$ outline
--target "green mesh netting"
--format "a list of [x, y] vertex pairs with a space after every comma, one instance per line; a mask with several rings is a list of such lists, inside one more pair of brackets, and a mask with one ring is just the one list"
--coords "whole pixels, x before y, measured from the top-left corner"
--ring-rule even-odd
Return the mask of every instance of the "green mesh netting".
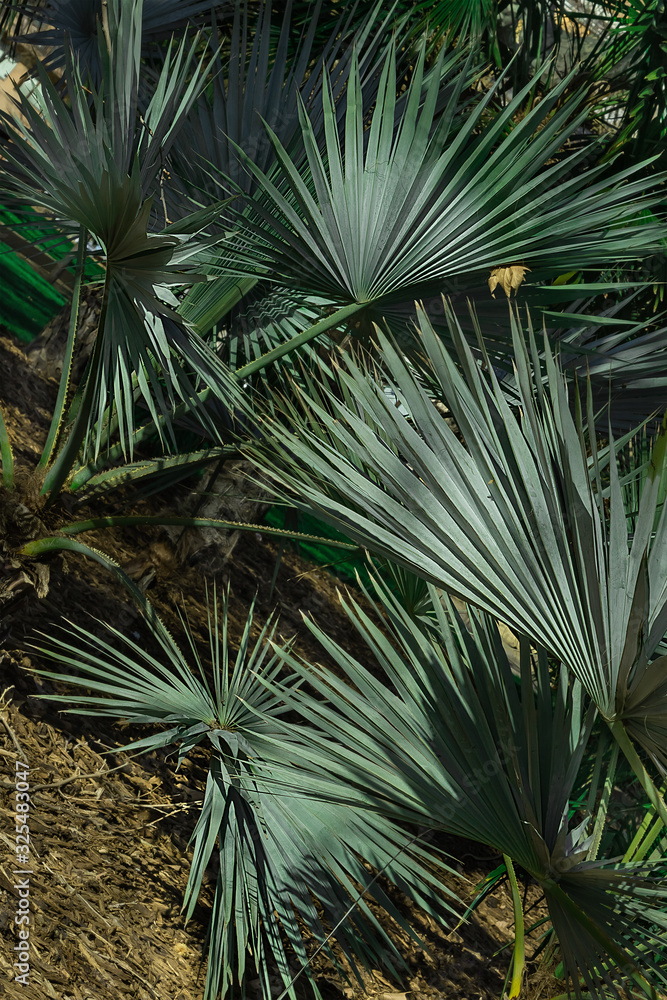
[[39, 334], [53, 316], [63, 308], [66, 300], [56, 290], [4, 244], [0, 243], [0, 325], [22, 341], [29, 341]]
[[[289, 542], [302, 556], [318, 565], [323, 566], [346, 582], [355, 583], [357, 572], [366, 583], [368, 579], [366, 559], [359, 549], [358, 554], [321, 543], [316, 544], [308, 541]], [[283, 506], [273, 506], [264, 517], [265, 523], [274, 527], [285, 528], [340, 541], [349, 541], [345, 536], [329, 526], [311, 516]]]
[[[0, 325], [22, 341], [30, 341], [41, 332], [52, 317], [64, 307], [66, 300], [51, 284], [32, 269], [29, 264], [4, 243], [0, 242]], [[44, 237], [54, 237], [53, 242], [45, 249], [54, 260], [54, 265], [72, 252], [71, 243], [59, 237], [58, 230], [45, 224], [41, 218], [34, 213], [28, 212], [21, 216], [0, 206], [0, 223], [19, 232], [28, 241], [44, 240]], [[103, 274], [102, 268], [90, 258], [86, 263], [85, 276], [90, 279]], [[66, 270], [73, 274], [75, 264], [71, 262]]]

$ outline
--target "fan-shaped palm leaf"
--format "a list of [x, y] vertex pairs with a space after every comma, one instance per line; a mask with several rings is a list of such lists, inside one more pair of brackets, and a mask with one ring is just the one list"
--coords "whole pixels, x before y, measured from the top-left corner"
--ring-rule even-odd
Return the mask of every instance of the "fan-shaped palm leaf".
[[[278, 139], [300, 169], [307, 165], [298, 112], [299, 99], [304, 101], [312, 128], [319, 138], [322, 134], [324, 111], [323, 87], [329, 86], [339, 126], [345, 113], [344, 94], [357, 51], [360, 84], [366, 109], [375, 105], [388, 45], [387, 30], [395, 4], [387, 10], [375, 1], [351, 34], [348, 25], [355, 21], [356, 5], [343, 5], [323, 44], [314, 51], [313, 44], [320, 22], [321, 3], [312, 5], [295, 53], [289, 51], [292, 30], [292, 4], [288, 1], [283, 14], [276, 51], [272, 57], [271, 5], [262, 4], [254, 24], [248, 25], [248, 4], [236, 6], [229, 53], [219, 59], [212, 85], [198, 101], [172, 154], [174, 178], [192, 197], [201, 197], [202, 190], [213, 198], [240, 193], [253, 197], [259, 182], [241, 158], [246, 157], [261, 171], [271, 176], [275, 155], [267, 127]], [[191, 289], [181, 304], [180, 313], [203, 333], [228, 313], [229, 303], [253, 288], [253, 278], [229, 278], [226, 267], [212, 263], [207, 272], [220, 280]], [[407, 71], [411, 53], [401, 34], [399, 76]], [[450, 88], [444, 86], [438, 93], [438, 108], [445, 106]], [[406, 100], [405, 95], [397, 97], [394, 113], [400, 117]]]
[[[538, 316], [558, 348], [562, 368], [578, 379], [584, 390], [589, 379], [599, 431], [605, 435], [610, 422], [615, 433], [623, 434], [648, 420], [659, 423], [667, 404], [667, 331], [664, 314], [652, 314], [642, 319], [636, 315], [642, 288], [627, 282], [610, 283], [606, 281], [577, 284], [551, 283], [546, 269], [531, 272], [531, 279], [547, 283], [522, 285], [519, 296], [535, 320]], [[492, 299], [485, 282], [466, 291], [457, 288], [457, 281], [445, 282], [448, 300], [474, 353], [484, 330], [485, 349], [504, 387], [511, 391], [516, 382], [513, 369], [511, 324], [505, 297]], [[414, 336], [414, 303], [400, 303], [383, 308], [384, 320], [402, 351], [418, 366], [421, 346]], [[434, 330], [450, 349], [454, 347], [446, 317], [442, 296], [432, 296], [423, 302]], [[431, 383], [434, 393], [438, 392], [437, 385]], [[471, 299], [474, 303], [474, 313], [470, 309]]]
[[[591, 285], [533, 285], [521, 290], [521, 299], [534, 319], [539, 317], [558, 351], [562, 369], [577, 380], [583, 392], [589, 384], [599, 433], [606, 434], [610, 423], [614, 433], [623, 434], [648, 420], [657, 429], [667, 405], [667, 330], [664, 313], [641, 318], [635, 315], [641, 290], [622, 282], [613, 286], [602, 282]], [[489, 359], [508, 393], [515, 392], [516, 382], [512, 352], [512, 331], [505, 296], [502, 302], [488, 297], [481, 288], [471, 290], [470, 296], [456, 295], [451, 300], [452, 309], [474, 353], [482, 335]], [[407, 332], [411, 309], [405, 307], [387, 310], [387, 321], [400, 347], [419, 369], [420, 344]], [[448, 348], [454, 348], [442, 298], [434, 297], [423, 302], [431, 324]], [[439, 396], [438, 383], [428, 379], [428, 368], [423, 373], [434, 395]], [[469, 300], [474, 300], [474, 311], [470, 311]], [[402, 323], [406, 332], [401, 336]]]
[[514, 125], [514, 118], [523, 107], [529, 88], [517, 94], [501, 113], [488, 115], [494, 90], [464, 119], [457, 113], [464, 76], [437, 124], [433, 125], [442, 72], [433, 73], [425, 86], [423, 50], [413, 74], [400, 122], [394, 123], [396, 80], [394, 57], [387, 58], [369, 130], [364, 131], [365, 112], [358, 71], [352, 72], [347, 89], [344, 137], [340, 137], [330, 87], [324, 87], [326, 144], [323, 150], [302, 103], [300, 117], [312, 188], [277, 137], [270, 132], [278, 165], [268, 176], [246, 157], [242, 158], [263, 191], [238, 218], [241, 235], [230, 242], [224, 265], [241, 273], [258, 273], [331, 298], [333, 302], [363, 305], [412, 298], [435, 289], [447, 278], [466, 280], [486, 269], [516, 260], [552, 267], [554, 273], [640, 255], [661, 239], [660, 228], [638, 217], [639, 208], [656, 202], [645, 183], [626, 171], [601, 181], [599, 170], [591, 170], [583, 187], [580, 173], [585, 150], [553, 161], [568, 133], [583, 120], [573, 115], [583, 96], [556, 110], [565, 82]]
[[[21, 17], [45, 25], [26, 35], [17, 36], [16, 41], [48, 48], [43, 65], [48, 72], [62, 71], [66, 66], [71, 51], [86, 82], [90, 79], [95, 87], [99, 87], [102, 77], [99, 37], [103, 29], [104, 12], [102, 0], [50, 0], [43, 4], [36, 4], [30, 0], [19, 0], [13, 6]], [[188, 24], [210, 19], [212, 11], [230, 9], [232, 4], [224, 1], [217, 4], [211, 0], [143, 0], [141, 15], [143, 42], [166, 39], [176, 34]], [[18, 23], [23, 27], [26, 21], [22, 20]]]
[[568, 806], [591, 731], [594, 711], [585, 705], [580, 685], [562, 669], [554, 690], [544, 649], [533, 651], [522, 641], [520, 687], [515, 684], [496, 624], [486, 615], [469, 610], [470, 632], [449, 603], [443, 605], [433, 586], [430, 593], [439, 627], [427, 635], [381, 584], [376, 583], [390, 631], [381, 630], [354, 601], [347, 610], [358, 632], [384, 670], [391, 687], [385, 686], [313, 623], [309, 627], [338, 666], [344, 680], [300, 662], [290, 654], [281, 654], [309, 686], [285, 692], [286, 701], [316, 728], [303, 731], [310, 756], [303, 760], [304, 784], [330, 779], [329, 794], [338, 802], [342, 791], [351, 806], [371, 807], [393, 818], [441, 829], [487, 844], [508, 856], [537, 880], [544, 892], [575, 992], [580, 995], [580, 977], [594, 997], [620, 996], [619, 989], [634, 979], [662, 986], [667, 982], [664, 948], [667, 902], [664, 863], [623, 864], [587, 861], [589, 819], [569, 830]]
[[451, 332], [457, 342], [463, 375], [420, 311], [421, 342], [465, 446], [416, 381], [402, 357], [382, 334], [378, 334], [389, 378], [389, 394], [347, 358], [338, 379], [345, 395], [323, 392], [318, 400], [314, 383], [289, 414], [290, 430], [275, 420], [270, 429], [277, 446], [248, 445], [247, 450], [271, 477], [285, 485], [292, 501], [318, 515], [364, 546], [397, 562], [485, 610], [546, 647], [574, 673], [606, 719], [652, 797], [657, 794], [627, 740], [626, 729], [661, 769], [667, 767], [663, 657], [652, 660], [667, 628], [667, 599], [664, 540], [667, 522], [664, 509], [653, 531], [667, 436], [664, 430], [656, 445], [633, 534], [629, 535], [616, 461], [610, 461], [609, 520], [603, 502], [604, 480], [593, 435], [588, 442], [594, 453], [589, 469], [584, 431], [570, 413], [566, 383], [545, 340], [546, 387], [535, 342], [531, 341], [532, 364], [516, 317], [513, 329], [519, 399], [513, 409], [492, 372], [485, 378], [450, 314]]
[[385, 818], [368, 811], [352, 811], [312, 792], [305, 796], [293, 761], [299, 738], [279, 726], [286, 705], [269, 690], [283, 664], [278, 651], [270, 649], [276, 626], [268, 622], [256, 639], [251, 638], [254, 613], [250, 610], [236, 654], [230, 651], [227, 598], [220, 610], [214, 601], [209, 609], [209, 647], [205, 660], [188, 630], [190, 654], [187, 658], [163, 627], [150, 626], [160, 651], [156, 656], [111, 628], [107, 631], [108, 641], [74, 624], [49, 638], [45, 652], [64, 668], [75, 667], [79, 675], [41, 671], [47, 676], [91, 690], [92, 695], [48, 696], [74, 705], [72, 712], [123, 718], [135, 723], [162, 723], [169, 727], [127, 746], [136, 749], [178, 745], [179, 763], [196, 744], [209, 747], [210, 763], [204, 801], [193, 835], [194, 852], [184, 905], [187, 919], [193, 912], [206, 867], [215, 855], [220, 865], [208, 935], [209, 958], [205, 997], [211, 1000], [245, 976], [249, 949], [266, 998], [271, 997], [271, 975], [275, 966], [287, 986], [294, 975], [281, 932], [308, 973], [302, 930], [304, 924], [315, 940], [324, 941], [327, 934], [313, 897], [321, 902], [325, 922], [338, 927], [336, 936], [349, 959], [367, 968], [402, 962], [399, 954], [365, 900], [376, 901], [414, 937], [394, 902], [364, 866], [370, 864], [415, 898], [438, 920], [450, 911], [439, 882], [426, 863], [427, 856], [411, 836]]
[[[138, 115], [137, 96], [140, 69], [141, 1], [109, 4], [110, 51], [101, 43], [103, 83], [87, 102], [79, 69], [70, 62], [68, 72], [73, 83], [70, 109], [62, 100], [44, 70], [40, 69], [43, 102], [39, 112], [22, 96], [20, 110], [25, 120], [4, 117], [12, 132], [12, 145], [4, 152], [9, 164], [4, 171], [7, 188], [18, 202], [41, 206], [66, 232], [91, 233], [101, 245], [106, 266], [105, 291], [98, 334], [78, 412], [68, 443], [47, 480], [47, 490], [61, 486], [85, 438], [94, 457], [106, 442], [101, 437], [106, 407], [115, 401], [122, 446], [131, 453], [135, 400], [140, 397], [154, 419], [160, 417], [170, 435], [169, 413], [179, 400], [196, 409], [199, 381], [216, 384], [219, 363], [214, 353], [176, 316], [173, 287], [204, 279], [195, 273], [199, 244], [196, 233], [208, 222], [201, 214], [181, 221], [178, 231], [150, 232], [151, 197], [175, 134], [206, 81], [207, 63], [184, 43], [167, 53], [160, 81], [141, 122]], [[208, 431], [215, 435], [215, 427], [209, 420]]]

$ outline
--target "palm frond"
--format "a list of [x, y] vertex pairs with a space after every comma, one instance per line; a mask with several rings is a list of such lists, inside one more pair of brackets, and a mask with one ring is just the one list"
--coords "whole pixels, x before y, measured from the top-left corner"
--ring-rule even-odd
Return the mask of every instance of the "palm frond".
[[60, 486], [83, 444], [84, 453], [96, 457], [109, 441], [102, 438], [106, 408], [115, 404], [121, 443], [131, 456], [136, 400], [142, 400], [153, 419], [166, 426], [163, 446], [174, 439], [169, 417], [177, 402], [185, 402], [202, 417], [209, 433], [216, 435], [215, 426], [198, 406], [197, 391], [203, 384], [217, 384], [220, 365], [214, 353], [175, 313], [178, 302], [173, 290], [205, 278], [197, 273], [198, 253], [208, 240], [198, 237], [213, 208], [182, 221], [178, 231], [151, 232], [151, 209], [163, 164], [177, 131], [207, 80], [208, 61], [197, 55], [197, 45], [169, 46], [159, 83], [141, 121], [138, 112], [138, 87], [140, 71], [141, 3], [121, 4], [116, 0], [109, 5], [110, 52], [100, 40], [103, 82], [86, 101], [81, 72], [71, 59], [67, 68], [72, 86], [71, 108], [63, 101], [42, 66], [39, 70], [43, 99], [39, 112], [22, 96], [19, 118], [4, 117], [12, 136], [4, 172], [7, 190], [17, 202], [41, 206], [63, 231], [85, 229], [101, 245], [106, 268], [104, 300], [97, 339], [87, 374], [82, 406], [57, 470], [48, 480], [48, 489]]
[[[270, 6], [263, 3], [251, 24], [247, 2], [236, 7], [228, 55], [216, 59], [217, 70], [210, 88], [200, 97], [172, 154], [174, 181], [191, 198], [219, 197], [233, 193], [253, 197], [259, 188], [257, 179], [244, 161], [246, 157], [262, 172], [272, 173], [274, 150], [268, 128], [290, 153], [299, 169], [306, 169], [306, 155], [299, 122], [298, 105], [302, 100], [316, 135], [322, 134], [324, 114], [324, 86], [330, 87], [337, 120], [341, 123], [346, 109], [342, 97], [353, 69], [357, 66], [366, 109], [376, 102], [388, 45], [387, 30], [395, 4], [387, 10], [376, 0], [357, 24], [357, 5], [342, 5], [333, 24], [320, 17], [322, 3], [312, 4], [295, 51], [291, 51], [290, 40], [294, 28], [291, 2], [286, 3], [274, 52]], [[203, 333], [226, 316], [230, 301], [253, 288], [253, 277], [230, 278], [225, 264], [214, 257], [206, 272], [217, 280], [191, 289], [182, 302], [180, 313]], [[399, 42], [399, 76], [406, 72], [411, 56], [408, 48]], [[323, 43], [314, 49], [321, 19], [329, 26]], [[445, 105], [450, 89], [445, 84], [438, 94], [438, 109]], [[404, 94], [397, 99], [396, 110], [400, 115], [406, 99]], [[400, 34], [401, 22], [394, 27]]]
[[[365, 866], [370, 865], [416, 899], [439, 921], [446, 917], [455, 898], [442, 887], [423, 848], [389, 819], [362, 810], [355, 813], [314, 793], [303, 795], [299, 771], [293, 764], [299, 737], [279, 725], [287, 707], [272, 691], [288, 647], [276, 645], [276, 623], [270, 621], [253, 638], [253, 609], [249, 611], [236, 654], [230, 649], [227, 593], [220, 608], [214, 599], [209, 606], [209, 643], [205, 657], [187, 629], [187, 657], [166, 630], [152, 631], [158, 647], [153, 654], [115, 630], [106, 628], [106, 639], [72, 623], [40, 643], [41, 652], [58, 661], [60, 670], [39, 672], [93, 693], [48, 697], [69, 703], [73, 712], [124, 718], [133, 723], [161, 723], [161, 730], [124, 748], [142, 749], [178, 745], [179, 763], [196, 745], [208, 747], [210, 764], [202, 810], [192, 835], [194, 851], [184, 904], [187, 919], [193, 912], [206, 866], [216, 859], [220, 867], [208, 934], [209, 954], [205, 998], [212, 1000], [246, 975], [249, 953], [267, 1000], [271, 995], [270, 974], [275, 967], [288, 989], [296, 970], [285, 946], [286, 939], [305, 973], [311, 977], [302, 932], [304, 925], [317, 941], [325, 941], [330, 926], [353, 969], [400, 966], [401, 957], [367, 901], [374, 900], [414, 939], [414, 934], [391, 897]], [[286, 680], [286, 690], [294, 690], [300, 679]]]
[[[463, 443], [421, 388], [401, 355], [380, 331], [378, 337], [387, 373], [384, 390], [348, 357], [342, 362], [338, 381], [346, 396], [313, 387], [289, 413], [289, 429], [276, 419], [270, 425], [274, 444], [249, 443], [245, 450], [270, 477], [284, 485], [289, 501], [312, 511], [352, 539], [483, 609], [544, 646], [573, 672], [610, 725], [621, 722], [661, 769], [665, 767], [662, 657], [651, 662], [667, 628], [663, 537], [667, 527], [664, 509], [653, 532], [667, 436], [664, 430], [657, 441], [633, 534], [629, 535], [616, 461], [609, 462], [611, 489], [607, 518], [594, 432], [586, 438], [584, 426], [570, 414], [567, 384], [545, 339], [546, 384], [533, 335], [529, 352], [515, 315], [512, 322], [518, 389], [517, 407], [512, 407], [492, 371], [485, 378], [450, 312], [449, 319], [463, 374], [420, 311], [421, 343]], [[587, 446], [593, 449], [592, 471], [587, 460]], [[590, 406], [588, 427], [595, 427]]]
[[[102, 0], [49, 0], [45, 3], [35, 3], [30, 0], [19, 0], [13, 6], [19, 19], [18, 24], [25, 32], [25, 21], [40, 24], [39, 29], [15, 37], [15, 41], [48, 48], [43, 64], [48, 73], [57, 73], [65, 69], [71, 52], [78, 65], [83, 79], [98, 88], [102, 78], [102, 62], [99, 43], [104, 19]], [[173, 37], [188, 25], [209, 21], [212, 13], [230, 13], [230, 2], [215, 3], [210, 0], [143, 0], [141, 8], [142, 39], [144, 44]]]
[[[667, 327], [662, 312], [645, 318], [633, 315], [643, 288], [601, 282], [593, 285], [532, 285], [521, 291], [521, 299], [537, 327], [539, 321], [547, 331], [564, 371], [578, 383], [583, 398], [590, 387], [597, 430], [605, 436], [610, 424], [614, 434], [622, 435], [648, 421], [655, 432], [667, 407]], [[502, 302], [492, 301], [481, 288], [471, 290], [470, 297], [456, 296], [450, 305], [474, 354], [481, 358], [478, 346], [482, 337], [489, 360], [507, 392], [516, 395], [517, 379], [512, 356], [512, 329], [506, 299]], [[409, 331], [409, 318], [416, 311], [394, 307], [385, 314], [386, 324], [403, 352], [420, 370], [420, 345]], [[448, 348], [455, 349], [442, 299], [433, 297], [423, 303], [432, 326]], [[424, 370], [423, 375], [435, 397], [439, 399], [439, 389]], [[474, 300], [474, 310], [470, 310], [470, 299]]]
[[[299, 113], [307, 160], [308, 180], [273, 131], [269, 130], [277, 163], [268, 175], [239, 152], [261, 191], [238, 215], [239, 234], [226, 242], [224, 264], [231, 273], [261, 275], [340, 302], [385, 303], [441, 291], [444, 280], [478, 278], [489, 268], [519, 260], [530, 266], [548, 266], [556, 274], [643, 254], [662, 239], [658, 228], [639, 210], [657, 203], [652, 184], [625, 170], [602, 180], [599, 167], [587, 172], [585, 186], [580, 179], [585, 150], [569, 155], [557, 155], [568, 135], [581, 123], [583, 93], [558, 108], [567, 80], [554, 89], [515, 125], [512, 120], [522, 110], [530, 87], [519, 92], [501, 113], [490, 113], [494, 89], [468, 113], [458, 113], [466, 72], [460, 58], [441, 55], [438, 67], [425, 82], [423, 47], [400, 116], [395, 122], [396, 86], [395, 55], [388, 54], [369, 128], [365, 129], [365, 108], [358, 68], [351, 74], [345, 96], [345, 125], [340, 131], [330, 86], [323, 89], [325, 142], [323, 148], [302, 102]], [[437, 95], [446, 69], [458, 83], [445, 110], [435, 122]]]
[[342, 782], [347, 782], [346, 800], [352, 808], [371, 808], [401, 822], [418, 823], [484, 843], [508, 856], [535, 879], [543, 890], [575, 994], [581, 996], [580, 977], [593, 997], [605, 997], [607, 988], [616, 998], [635, 977], [662, 986], [666, 981], [663, 927], [667, 924], [664, 863], [632, 864], [587, 861], [589, 819], [570, 828], [567, 809], [592, 730], [594, 707], [586, 702], [579, 684], [562, 669], [553, 684], [545, 650], [521, 643], [520, 684], [515, 684], [496, 623], [487, 615], [468, 609], [470, 628], [466, 628], [451, 604], [430, 587], [439, 627], [427, 636], [377, 579], [374, 585], [385, 613], [383, 630], [353, 600], [346, 606], [351, 621], [383, 670], [391, 686], [382, 683], [311, 621], [309, 628], [336, 663], [342, 678], [302, 663], [290, 653], [282, 655], [307, 684], [284, 694], [306, 722], [309, 759], [302, 762], [304, 787], [329, 777], [331, 798], [340, 798]]

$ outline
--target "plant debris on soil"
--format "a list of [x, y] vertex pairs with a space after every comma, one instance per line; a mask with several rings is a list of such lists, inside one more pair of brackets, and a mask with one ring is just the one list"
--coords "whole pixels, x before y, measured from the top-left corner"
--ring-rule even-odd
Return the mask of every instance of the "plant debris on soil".
[[[139, 641], [149, 641], [143, 618], [114, 578], [98, 564], [70, 555], [52, 559], [48, 596], [40, 601], [31, 587], [12, 605], [10, 618], [0, 620], [0, 751], [3, 825], [0, 829], [0, 936], [0, 995], [25, 1000], [198, 1000], [203, 994], [205, 968], [202, 959], [216, 873], [208, 871], [194, 916], [186, 927], [181, 908], [192, 853], [187, 844], [194, 827], [206, 780], [205, 752], [200, 749], [176, 771], [176, 758], [167, 751], [134, 755], [116, 749], [147, 731], [81, 715], [66, 715], [45, 696], [67, 688], [30, 672], [33, 667], [53, 668], [32, 646], [64, 616], [89, 629], [98, 628], [91, 615]], [[361, 984], [338, 973], [323, 951], [314, 956], [312, 965], [324, 1000], [374, 998], [378, 1000], [414, 1000], [441, 997], [453, 1000], [499, 1000], [510, 959], [513, 930], [511, 896], [505, 884], [485, 899], [464, 927], [440, 927], [398, 893], [399, 905], [426, 945], [421, 951], [395, 926], [392, 931], [408, 966], [400, 981], [391, 981], [378, 969]], [[235, 645], [253, 599], [258, 627], [277, 608], [282, 638], [295, 637], [295, 651], [312, 662], [328, 662], [324, 653], [304, 626], [301, 613], [311, 614], [336, 641], [367, 663], [368, 651], [359, 648], [338, 598], [339, 580], [290, 551], [283, 552], [273, 588], [279, 544], [258, 531], [242, 535], [217, 576], [217, 582], [230, 585], [230, 639]], [[87, 540], [133, 572], [151, 565], [149, 599], [178, 642], [182, 632], [177, 607], [186, 612], [191, 630], [203, 637], [207, 631], [207, 562], [178, 565], [171, 540], [160, 528], [108, 530]], [[0, 338], [0, 397], [22, 482], [29, 482], [46, 435], [58, 385], [32, 369], [16, 340]], [[30, 985], [14, 981], [17, 900], [14, 819], [15, 761], [28, 762], [30, 791]], [[475, 885], [500, 864], [500, 857], [482, 846], [438, 836], [436, 845], [450, 854], [467, 881], [447, 883], [467, 902], [473, 897]], [[527, 896], [535, 920], [545, 912], [534, 887]], [[548, 997], [546, 978], [527, 995]], [[295, 985], [300, 998], [311, 995], [304, 976]], [[249, 979], [247, 996], [259, 996], [259, 983]], [[160, 497], [153, 499], [153, 512], [160, 511]], [[284, 987], [275, 976], [276, 997]], [[321, 942], [309, 941], [311, 954]]]

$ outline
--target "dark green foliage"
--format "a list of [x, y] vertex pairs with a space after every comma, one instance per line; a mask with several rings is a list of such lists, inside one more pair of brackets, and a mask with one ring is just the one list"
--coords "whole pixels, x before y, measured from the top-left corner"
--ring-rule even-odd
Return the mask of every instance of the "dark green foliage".
[[[175, 747], [208, 755], [208, 777], [184, 908], [190, 917], [208, 864], [219, 866], [208, 940], [207, 998], [241, 986], [251, 963], [268, 1000], [275, 969], [289, 992], [314, 940], [327, 942], [330, 930], [356, 969], [383, 966], [398, 975], [401, 963], [375, 907], [406, 926], [383, 876], [441, 921], [451, 906], [419, 828], [465, 836], [499, 851], [512, 889], [517, 934], [509, 992], [518, 997], [525, 966], [519, 882], [536, 881], [549, 905], [549, 939], [577, 997], [655, 996], [665, 985], [665, 773], [667, 769], [667, 516], [665, 512], [667, 375], [665, 318], [654, 314], [664, 254], [664, 10], [653, 0], [604, 5], [579, 16], [560, 2], [342, 3], [63, 3], [2, 5], [3, 25], [19, 30], [18, 13], [51, 18], [38, 37], [55, 47], [35, 71], [37, 90], [3, 118], [2, 200], [44, 222], [34, 242], [78, 239], [71, 318], [57, 403], [40, 466], [43, 494], [57, 510], [63, 494], [109, 502], [108, 515], [71, 517], [66, 503], [55, 536], [32, 527], [7, 552], [9, 567], [64, 549], [94, 557], [119, 577], [146, 614], [158, 650], [153, 655], [112, 630], [104, 640], [67, 622], [48, 644], [57, 677], [91, 693], [69, 697], [75, 711], [125, 718], [154, 728], [133, 747]], [[227, 636], [227, 603], [210, 605], [209, 651], [182, 652], [136, 586], [111, 559], [71, 537], [88, 530], [156, 523], [255, 530], [258, 526], [178, 515], [169, 504], [175, 485], [240, 455], [255, 462], [287, 504], [339, 531], [330, 544], [344, 558], [373, 553], [379, 580], [363, 577], [380, 618], [348, 600], [348, 613], [378, 668], [372, 673], [327, 636], [325, 624], [309, 623], [338, 672], [304, 663], [268, 623], [251, 640], [252, 612], [237, 650]], [[79, 387], [71, 387], [81, 289], [92, 278], [89, 238], [104, 291], [94, 346]], [[623, 838], [612, 837], [615, 786], [632, 773], [645, 817]], [[0, 413], [0, 452], [6, 509], [26, 508], [6, 426]], [[110, 507], [116, 490], [164, 497], [163, 514], [142, 517]], [[516, 636], [513, 659], [497, 622]], [[58, 87], [47, 74], [56, 64], [65, 70]], [[293, 539], [298, 524], [272, 530]]]

